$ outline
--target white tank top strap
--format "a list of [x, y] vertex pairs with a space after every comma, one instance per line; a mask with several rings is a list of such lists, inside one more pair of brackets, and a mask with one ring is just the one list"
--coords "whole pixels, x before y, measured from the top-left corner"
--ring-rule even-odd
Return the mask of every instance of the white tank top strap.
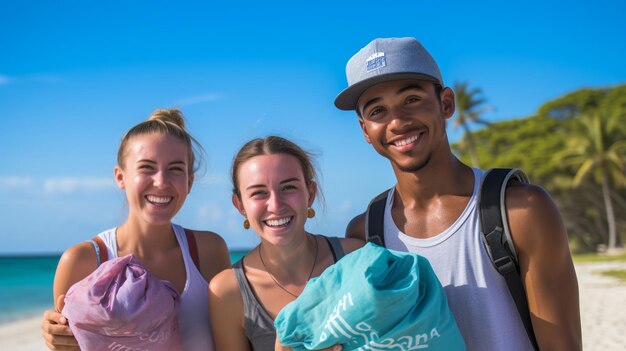
[[118, 251], [116, 237], [116, 233], [117, 227], [115, 227], [102, 232], [98, 235], [103, 241], [107, 247], [107, 251], [109, 260], [113, 259], [118, 257]]
[[179, 244], [184, 262], [187, 279], [185, 285], [183, 292], [180, 296], [184, 296], [187, 293], [190, 283], [193, 280], [189, 278], [197, 279], [199, 275], [204, 281], [204, 279], [200, 273], [195, 266], [194, 262], [190, 255], [186, 236], [184, 230], [184, 228], [176, 224], [172, 224], [173, 230]]

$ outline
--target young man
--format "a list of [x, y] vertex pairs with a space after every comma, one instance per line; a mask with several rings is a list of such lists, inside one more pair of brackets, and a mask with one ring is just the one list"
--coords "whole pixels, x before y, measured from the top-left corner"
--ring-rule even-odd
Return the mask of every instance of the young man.
[[[470, 350], [529, 350], [533, 348], [503, 277], [494, 268], [481, 238], [477, 199], [484, 171], [469, 167], [456, 158], [451, 150], [446, 132], [446, 120], [453, 116], [455, 108], [454, 92], [444, 85], [436, 62], [415, 38], [392, 38], [373, 40], [349, 60], [346, 70], [349, 86], [336, 97], [335, 104], [341, 110], [355, 110], [366, 140], [381, 155], [389, 160], [397, 179], [394, 189], [388, 193], [384, 215], [384, 243], [387, 248], [417, 253], [429, 259], [446, 292], [450, 306]], [[509, 228], [518, 258], [535, 337], [541, 350], [578, 350], [582, 348], [577, 280], [568, 246], [567, 235], [558, 210], [550, 196], [540, 187], [518, 183], [507, 188], [505, 202]], [[347, 227], [347, 236], [365, 239], [365, 213], [354, 218]]]

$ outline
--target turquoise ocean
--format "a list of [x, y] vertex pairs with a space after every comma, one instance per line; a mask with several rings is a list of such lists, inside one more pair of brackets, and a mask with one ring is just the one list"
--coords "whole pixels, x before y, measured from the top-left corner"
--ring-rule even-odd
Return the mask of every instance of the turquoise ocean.
[[[56, 255], [53, 256], [0, 256], [0, 324], [38, 315], [42, 315], [44, 310], [52, 307], [52, 288], [54, 275], [60, 256]], [[230, 260], [234, 262], [244, 256], [247, 251], [232, 251]]]

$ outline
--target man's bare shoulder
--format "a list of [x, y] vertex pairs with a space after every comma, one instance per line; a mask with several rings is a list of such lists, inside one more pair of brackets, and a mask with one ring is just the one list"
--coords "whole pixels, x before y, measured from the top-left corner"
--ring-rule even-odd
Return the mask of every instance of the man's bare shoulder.
[[365, 241], [365, 213], [361, 213], [352, 219], [347, 226], [346, 231], [346, 238], [353, 238]]
[[557, 206], [550, 195], [540, 186], [529, 184], [515, 183], [507, 188], [506, 199], [507, 217], [515, 245], [531, 256], [546, 251], [546, 255], [560, 247], [565, 252], [569, 252], [567, 242], [567, 236], [562, 219]]
[[363, 240], [358, 239], [354, 238], [341, 238], [340, 241], [341, 245], [343, 249], [346, 254], [354, 251], [360, 248], [365, 244]]
[[508, 216], [519, 221], [527, 221], [531, 219], [534, 221], [541, 220], [553, 220], [561, 217], [554, 201], [547, 191], [538, 185], [517, 183], [514, 183], [507, 188], [506, 195], [506, 206]]

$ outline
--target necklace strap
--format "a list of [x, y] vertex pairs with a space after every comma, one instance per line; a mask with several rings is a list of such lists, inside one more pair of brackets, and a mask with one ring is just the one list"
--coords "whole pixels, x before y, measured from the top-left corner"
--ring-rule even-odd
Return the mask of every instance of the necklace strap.
[[[299, 297], [299, 294], [295, 294], [290, 291], [283, 286], [274, 276], [270, 271], [266, 265], [263, 258], [262, 251], [262, 247], [260, 244], [258, 248], [259, 253], [259, 257], [262, 264], [266, 272], [272, 280], [279, 288], [295, 298]], [[318, 254], [318, 245], [317, 238], [313, 237], [315, 244], [315, 252], [314, 261], [305, 283], [311, 279], [315, 267], [317, 262]]]

